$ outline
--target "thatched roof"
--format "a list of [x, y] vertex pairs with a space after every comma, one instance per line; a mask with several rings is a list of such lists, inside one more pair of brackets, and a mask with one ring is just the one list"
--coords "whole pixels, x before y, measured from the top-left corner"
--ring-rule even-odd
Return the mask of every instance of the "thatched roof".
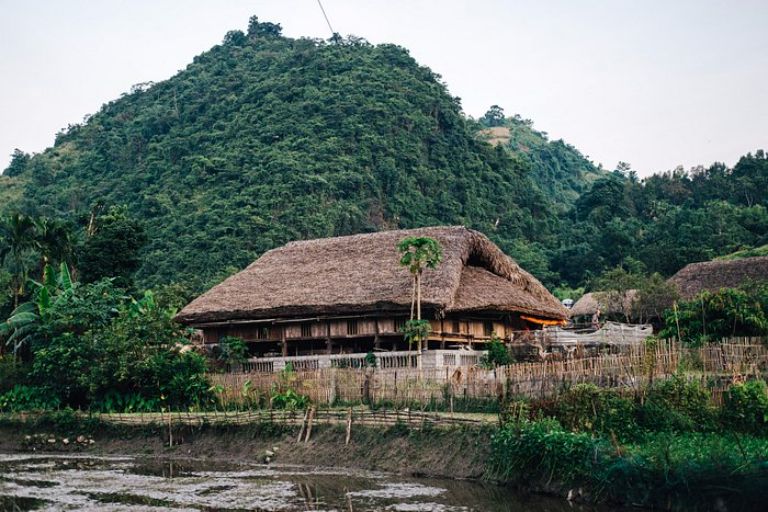
[[599, 306], [602, 314], [624, 314], [632, 311], [632, 306], [637, 294], [637, 290], [627, 290], [623, 297], [619, 297], [619, 292], [591, 292], [584, 295], [576, 302], [570, 310], [570, 316], [575, 317], [589, 315], [593, 315]]
[[754, 282], [768, 282], [768, 256], [729, 260], [717, 260], [705, 262], [693, 263], [686, 266], [669, 279], [670, 283], [676, 286], [682, 298], [689, 300], [702, 291], [716, 292], [723, 288], [736, 288]]
[[288, 243], [284, 246], [267, 252], [244, 270], [232, 276], [191, 302], [176, 317], [184, 323], [200, 323], [213, 321], [259, 319], [298, 316], [351, 314], [382, 311], [409, 311], [413, 281], [408, 271], [399, 265], [399, 254], [395, 245], [406, 236], [427, 236], [437, 239], [443, 249], [443, 260], [435, 270], [426, 269], [422, 281], [422, 308], [445, 312], [486, 310], [518, 312], [554, 319], [566, 319], [567, 312], [539, 281], [525, 271], [481, 233], [462, 227], [433, 227], [410, 230], [401, 230]]

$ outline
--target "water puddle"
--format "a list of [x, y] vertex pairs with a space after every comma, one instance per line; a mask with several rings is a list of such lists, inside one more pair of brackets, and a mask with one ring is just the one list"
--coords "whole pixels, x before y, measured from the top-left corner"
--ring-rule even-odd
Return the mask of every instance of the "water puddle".
[[560, 499], [518, 495], [508, 489], [469, 482], [408, 478], [373, 472], [291, 466], [239, 464], [205, 460], [156, 460], [121, 457], [110, 458], [34, 455], [0, 455], [0, 510], [24, 511], [29, 510], [61, 511], [74, 510], [141, 511], [233, 511], [248, 510], [271, 511], [330, 511], [463, 512], [467, 511], [542, 512], [588, 511], [597, 509], [571, 505]]

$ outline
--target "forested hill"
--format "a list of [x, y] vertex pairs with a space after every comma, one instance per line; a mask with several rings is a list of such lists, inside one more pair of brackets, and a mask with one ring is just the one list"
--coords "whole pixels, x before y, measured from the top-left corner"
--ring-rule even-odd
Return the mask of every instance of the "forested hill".
[[518, 115], [506, 117], [501, 107], [493, 105], [483, 117], [478, 120], [480, 137], [492, 144], [505, 147], [528, 163], [532, 177], [542, 191], [546, 192], [554, 200], [561, 211], [571, 207], [582, 192], [586, 191], [595, 180], [608, 174], [605, 170], [597, 167], [574, 147], [561, 140], [550, 141], [546, 132], [539, 131], [533, 128], [533, 122]]
[[[104, 252], [123, 252], [122, 273], [134, 275], [138, 287], [178, 281], [198, 291], [246, 265], [265, 251], [291, 240], [442, 224], [463, 224], [484, 232], [549, 287], [590, 285], [599, 274], [616, 267], [668, 276], [686, 264], [768, 244], [768, 158], [762, 150], [745, 156], [731, 169], [722, 164], [655, 175], [640, 181], [625, 163], [612, 173], [596, 167], [573, 147], [533, 129], [532, 123], [493, 107], [478, 121], [463, 116], [459, 100], [450, 96], [439, 76], [416, 62], [405, 49], [388, 44], [374, 46], [355, 38], [326, 41], [283, 38], [279, 26], [252, 19], [247, 33], [235, 31], [172, 78], [157, 84], [140, 84], [83, 122], [57, 135], [55, 145], [34, 157], [17, 151], [0, 180], [0, 214], [14, 212], [74, 221], [82, 274], [115, 275], [115, 266], [102, 263]], [[111, 243], [107, 235], [120, 232], [115, 226], [124, 225], [129, 243]], [[93, 236], [93, 218], [104, 214], [102, 235]], [[1, 232], [22, 234], [19, 222], [0, 225]], [[21, 236], [17, 245], [0, 243], [0, 255], [24, 246]], [[114, 247], [143, 247], [138, 256]], [[20, 255], [13, 273], [25, 267]]]
[[514, 255], [523, 247], [526, 254], [553, 239], [555, 222], [553, 203], [533, 182], [529, 162], [477, 139], [475, 125], [462, 115], [458, 99], [451, 97], [437, 75], [415, 62], [403, 48], [387, 44], [374, 46], [357, 39], [322, 41], [281, 37], [279, 25], [252, 20], [247, 33], [228, 32], [222, 44], [199, 56], [184, 70], [164, 82], [139, 85], [86, 120], [58, 135], [54, 146], [31, 158], [18, 152], [5, 174], [24, 181], [24, 195], [14, 205], [31, 214], [85, 218], [96, 204], [127, 206], [130, 214], [146, 222], [149, 239], [138, 275], [139, 285], [179, 280], [202, 285], [229, 268], [241, 268], [263, 252], [290, 240], [339, 235], [387, 228], [462, 223], [484, 231]]

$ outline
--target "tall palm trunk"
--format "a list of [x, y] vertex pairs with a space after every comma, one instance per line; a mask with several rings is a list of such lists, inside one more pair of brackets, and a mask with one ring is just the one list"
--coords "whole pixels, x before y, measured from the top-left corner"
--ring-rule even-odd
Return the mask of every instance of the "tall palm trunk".
[[414, 279], [412, 289], [411, 303], [410, 314], [410, 320], [414, 320], [414, 314], [416, 299], [416, 276], [414, 273]]
[[[416, 291], [417, 297], [416, 301], [417, 313], [417, 320], [421, 322], [421, 282], [420, 280], [421, 274], [420, 270], [416, 275]], [[422, 338], [419, 334], [417, 348], [420, 353], [422, 350]]]

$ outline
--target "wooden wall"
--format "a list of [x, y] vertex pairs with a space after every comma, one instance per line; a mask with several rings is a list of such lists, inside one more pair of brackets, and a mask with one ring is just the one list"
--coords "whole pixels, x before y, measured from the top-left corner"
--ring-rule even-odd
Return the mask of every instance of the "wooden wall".
[[[287, 340], [339, 338], [345, 338], [385, 336], [395, 336], [401, 334], [396, 326], [404, 320], [397, 321], [391, 317], [385, 318], [357, 318], [309, 321], [284, 324], [250, 324], [215, 326], [203, 328], [206, 343], [217, 343], [223, 336], [235, 336], [247, 341], [281, 341], [283, 337]], [[440, 320], [429, 320], [433, 332], [429, 339], [438, 340], [465, 341], [484, 341], [490, 339], [489, 330], [503, 340], [508, 338], [514, 330], [511, 323], [496, 319], [464, 318], [447, 318]]]

